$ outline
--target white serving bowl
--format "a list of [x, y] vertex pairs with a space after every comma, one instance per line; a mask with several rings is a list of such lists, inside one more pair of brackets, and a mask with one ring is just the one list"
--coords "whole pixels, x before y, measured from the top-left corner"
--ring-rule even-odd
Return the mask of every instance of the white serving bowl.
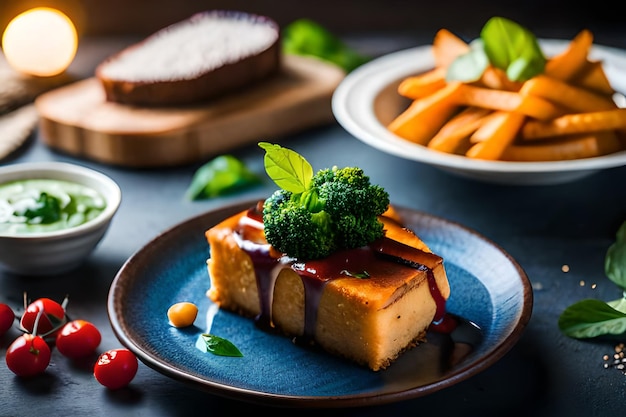
[[[580, 179], [601, 170], [626, 165], [626, 151], [593, 158], [572, 160], [537, 162], [513, 162], [480, 160], [434, 151], [399, 137], [388, 130], [385, 126], [407, 106], [408, 101], [397, 93], [397, 87], [404, 78], [432, 69], [435, 65], [431, 46], [421, 46], [388, 54], [363, 65], [347, 75], [335, 91], [332, 100], [332, 107], [335, 118], [352, 135], [366, 144], [389, 154], [430, 165], [456, 175], [480, 181], [513, 185], [547, 185], [564, 183]], [[594, 44], [590, 53], [590, 59], [602, 61], [605, 72], [614, 89], [621, 93], [626, 93], [626, 51]], [[566, 48], [570, 41], [541, 39], [540, 43], [543, 50], [548, 56], [557, 54]]]
[[121, 191], [118, 185], [109, 177], [95, 170], [74, 164], [57, 162], [33, 162], [31, 163], [19, 163], [0, 167], [0, 185], [12, 181], [30, 179], [46, 179], [61, 180], [80, 184], [96, 191], [106, 200], [106, 206], [102, 212], [94, 218], [82, 224], [64, 229], [51, 231], [15, 233], [0, 231], [0, 269], [19, 275], [54, 275], [64, 273], [76, 268], [88, 257], [102, 239], [121, 203]]

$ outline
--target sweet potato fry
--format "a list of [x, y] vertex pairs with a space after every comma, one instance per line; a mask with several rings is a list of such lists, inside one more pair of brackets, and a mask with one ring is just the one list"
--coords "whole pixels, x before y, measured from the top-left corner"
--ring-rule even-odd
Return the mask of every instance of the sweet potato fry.
[[428, 143], [427, 146], [431, 149], [449, 153], [455, 153], [459, 147], [460, 143], [467, 138], [473, 133], [488, 119], [489, 115], [495, 114], [491, 110], [477, 107], [468, 107], [450, 119]]
[[504, 71], [500, 69], [494, 67], [490, 65], [485, 70], [483, 74], [477, 84], [484, 87], [494, 89], [512, 91], [519, 91], [523, 84], [522, 82], [518, 82], [509, 80]]
[[460, 55], [469, 52], [470, 45], [444, 28], [435, 35], [432, 51], [437, 66], [432, 70], [407, 78], [397, 85], [399, 95], [414, 100], [411, 105], [387, 125], [390, 131], [405, 139], [437, 151], [486, 160], [543, 161], [593, 157], [626, 149], [626, 108], [622, 109], [614, 100], [615, 93], [600, 61], [591, 61], [588, 56], [593, 43], [593, 33], [585, 29], [578, 33], [561, 53], [548, 59], [544, 72], [523, 82], [509, 80], [504, 71], [489, 65], [478, 80], [470, 82], [448, 82], [446, 78], [448, 66]]
[[493, 111], [489, 116], [485, 118], [477, 129], [470, 135], [469, 141], [472, 145], [489, 139], [493, 136], [500, 127], [504, 120], [507, 116], [508, 112], [504, 111]]
[[540, 121], [530, 120], [523, 126], [520, 137], [525, 140], [536, 140], [565, 135], [587, 133], [620, 129], [626, 129], [626, 109], [616, 109], [612, 110], [585, 113], [567, 114], [549, 121]]
[[459, 56], [471, 50], [468, 44], [456, 35], [446, 29], [440, 29], [435, 35], [432, 46], [432, 50], [435, 62], [435, 66], [446, 68]]
[[442, 67], [437, 67], [429, 71], [403, 79], [398, 87], [398, 93], [402, 96], [412, 99], [417, 99], [425, 97], [446, 86], [446, 68]]
[[567, 160], [594, 157], [616, 152], [621, 150], [621, 144], [614, 131], [605, 131], [591, 134], [569, 136], [562, 139], [554, 139], [539, 143], [534, 142], [529, 144], [513, 144], [505, 149], [501, 157], [502, 160], [515, 161], [548, 161]]
[[414, 101], [411, 105], [388, 125], [388, 129], [399, 136], [408, 140], [422, 145], [426, 144], [454, 113], [459, 107], [455, 98], [462, 83], [458, 82], [448, 84], [443, 88], [428, 96]]
[[609, 81], [603, 68], [603, 63], [600, 61], [590, 61], [588, 60], [583, 69], [571, 80], [574, 85], [587, 89], [602, 95], [612, 96], [615, 92]]
[[[486, 140], [482, 140], [474, 145], [466, 152], [466, 156], [470, 158], [479, 159], [496, 160], [500, 159], [505, 150], [516, 138], [520, 129], [526, 118], [523, 114], [514, 112], [503, 112], [501, 117], [497, 118], [497, 123], [490, 123], [488, 127], [493, 131]], [[475, 134], [479, 132], [488, 125], [483, 125]]]
[[588, 29], [584, 29], [577, 34], [569, 44], [566, 50], [548, 60], [545, 69], [545, 74], [554, 78], [566, 81], [573, 79], [577, 73], [583, 69], [587, 61], [587, 57], [593, 43], [593, 35]]
[[561, 109], [554, 104], [542, 98], [530, 95], [523, 95], [517, 92], [500, 90], [495, 90], [463, 84], [460, 88], [460, 93], [456, 96], [459, 105], [480, 107], [494, 110], [516, 112], [541, 120], [549, 120], [563, 113]]
[[525, 82], [520, 92], [522, 95], [531, 95], [543, 98], [557, 104], [574, 112], [583, 112], [607, 110], [617, 108], [612, 99], [569, 84], [551, 77], [543, 75], [538, 75]]

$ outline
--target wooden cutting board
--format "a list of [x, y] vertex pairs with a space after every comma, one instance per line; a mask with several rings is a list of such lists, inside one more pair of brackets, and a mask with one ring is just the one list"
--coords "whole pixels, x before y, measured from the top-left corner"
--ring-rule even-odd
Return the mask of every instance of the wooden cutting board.
[[109, 164], [130, 167], [159, 167], [174, 166], [206, 161], [215, 156], [243, 145], [263, 141], [273, 141], [292, 133], [334, 122], [331, 106], [332, 93], [346, 74], [340, 68], [311, 57], [285, 55], [280, 74], [250, 87], [204, 104], [184, 107], [150, 108], [132, 106], [106, 101], [104, 91], [96, 78], [89, 78], [42, 94], [34, 101], [39, 115], [39, 126], [43, 142], [52, 148], [65, 153]]

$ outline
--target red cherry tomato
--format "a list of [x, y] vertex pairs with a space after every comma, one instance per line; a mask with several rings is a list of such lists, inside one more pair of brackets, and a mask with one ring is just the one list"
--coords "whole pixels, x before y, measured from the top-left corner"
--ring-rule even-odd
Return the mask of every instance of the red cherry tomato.
[[15, 374], [21, 377], [28, 377], [37, 375], [43, 373], [50, 363], [51, 351], [48, 345], [42, 337], [26, 333], [15, 339], [11, 345], [7, 349], [5, 357], [8, 368]]
[[[35, 333], [44, 336], [53, 334], [63, 326], [67, 320], [63, 306], [55, 301], [48, 298], [39, 298], [28, 305], [20, 320], [20, 324], [23, 329], [30, 333]], [[44, 313], [40, 317], [37, 329], [34, 329], [36, 318], [41, 309]]]
[[97, 327], [93, 324], [87, 321], [81, 319], [77, 319], [65, 324], [58, 333], [56, 337], [56, 349], [63, 355], [72, 359], [85, 357], [93, 353], [99, 345], [102, 339], [101, 334]]
[[119, 348], [106, 351], [100, 355], [94, 367], [94, 375], [97, 381], [104, 386], [113, 390], [122, 388], [128, 385], [135, 376], [138, 369], [138, 361], [135, 355], [127, 349], [123, 348]]
[[6, 304], [0, 302], [0, 337], [4, 335], [11, 327], [14, 321], [15, 317], [14, 311]]

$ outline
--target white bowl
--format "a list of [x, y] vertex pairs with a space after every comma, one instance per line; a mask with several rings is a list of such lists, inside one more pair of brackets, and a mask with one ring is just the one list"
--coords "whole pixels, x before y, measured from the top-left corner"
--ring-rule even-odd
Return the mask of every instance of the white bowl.
[[[351, 134], [363, 142], [386, 153], [427, 164], [457, 175], [487, 182], [522, 185], [540, 185], [564, 183], [584, 177], [603, 169], [626, 165], [626, 151], [599, 157], [575, 160], [538, 162], [512, 162], [477, 160], [458, 155], [437, 152], [399, 137], [388, 130], [385, 126], [405, 108], [408, 102], [396, 92], [397, 87], [404, 78], [434, 68], [434, 60], [430, 46], [422, 46], [388, 54], [363, 65], [347, 75], [334, 92], [332, 99], [332, 107], [335, 118]], [[626, 50], [593, 45], [590, 55], [591, 59], [603, 61], [603, 67], [614, 89], [626, 94]], [[546, 55], [551, 56], [565, 49], [570, 41], [541, 39], [540, 44]]]
[[9, 272], [22, 275], [52, 275], [64, 273], [76, 268], [89, 256], [104, 236], [121, 202], [121, 191], [118, 185], [107, 176], [97, 171], [79, 165], [56, 162], [35, 162], [31, 163], [20, 163], [0, 167], [0, 185], [11, 181], [29, 179], [55, 179], [77, 183], [95, 190], [106, 200], [106, 207], [98, 216], [82, 224], [64, 229], [51, 231], [15, 233], [0, 231], [0, 268]]

